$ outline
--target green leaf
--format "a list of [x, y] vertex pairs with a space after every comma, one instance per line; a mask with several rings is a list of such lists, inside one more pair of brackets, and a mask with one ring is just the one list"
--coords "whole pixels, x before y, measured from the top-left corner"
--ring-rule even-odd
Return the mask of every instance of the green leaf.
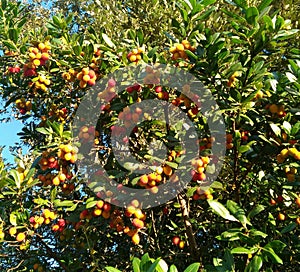
[[109, 272], [122, 272], [122, 271], [110, 266], [104, 268]]
[[10, 216], [9, 220], [11, 225], [16, 226], [17, 224], [17, 217], [15, 213], [11, 213]]
[[251, 218], [255, 216], [261, 212], [265, 210], [265, 206], [258, 204], [260, 205], [258, 205], [251, 210], [248, 215], [248, 218]]
[[235, 228], [231, 229], [227, 230], [229, 231], [225, 231], [220, 235], [216, 237], [218, 240], [227, 241], [231, 241], [240, 240], [240, 238], [239, 236], [242, 232], [242, 228]]
[[165, 164], [166, 164], [174, 169], [177, 169], [178, 168], [178, 164], [173, 162], [170, 162], [166, 161]]
[[242, 154], [250, 150], [250, 146], [248, 145], [242, 145], [238, 148], [238, 152], [241, 154]]
[[52, 203], [55, 199], [57, 194], [57, 187], [55, 187], [51, 190], [50, 194], [50, 198]]
[[234, 216], [230, 214], [230, 212], [220, 203], [214, 200], [209, 200], [207, 201], [210, 206], [215, 213], [220, 216], [227, 220], [234, 221], [238, 221]]
[[271, 248], [278, 253], [282, 252], [282, 251], [286, 246], [287, 245], [279, 240], [274, 240], [270, 242], [264, 247], [267, 248]]
[[200, 268], [200, 263], [194, 263], [190, 265], [183, 271], [186, 272], [198, 272], [199, 266]]
[[282, 234], [288, 233], [289, 232], [293, 230], [297, 227], [297, 224], [294, 222], [291, 223], [283, 228], [280, 232]]
[[69, 207], [73, 206], [74, 203], [72, 202], [74, 201], [68, 200], [61, 201], [58, 199], [57, 198], [54, 202], [54, 206], [59, 207]]
[[8, 31], [9, 36], [10, 40], [11, 40], [15, 43], [17, 43], [19, 34], [17, 30], [13, 28], [10, 28]]
[[238, 204], [231, 200], [228, 200], [226, 204], [226, 205], [229, 210], [235, 217], [236, 218], [240, 221], [245, 228], [246, 228], [247, 223], [249, 225], [252, 225], [248, 219], [247, 218], [245, 212]]
[[253, 249], [251, 250], [252, 249], [248, 249], [244, 247], [235, 247], [237, 248], [233, 248], [231, 251], [232, 254], [252, 254], [254, 253]]
[[174, 264], [173, 263], [170, 267], [168, 272], [178, 272], [178, 270]]
[[11, 41], [5, 40], [7, 41], [2, 41], [3, 44], [7, 47], [9, 48], [7, 49], [17, 50], [17, 48], [15, 44]]
[[91, 201], [86, 204], [86, 209], [88, 209], [94, 207], [98, 201], [96, 199], [95, 201]]
[[259, 6], [257, 7], [260, 13], [262, 11], [269, 6], [273, 1], [274, 0], [264, 0], [258, 5]]
[[134, 257], [132, 262], [133, 270], [135, 272], [140, 272], [141, 270], [140, 271], [140, 266], [141, 260], [139, 258], [135, 257]]
[[258, 236], [264, 238], [265, 238], [269, 235], [261, 231], [259, 231], [255, 229], [251, 229], [249, 234], [251, 234], [249, 235], [253, 237]]
[[117, 47], [115, 45], [108, 36], [104, 33], [102, 33], [102, 37], [104, 41], [109, 47], [113, 48]]
[[283, 264], [283, 262], [281, 258], [276, 254], [272, 248], [268, 247], [264, 247], [263, 246], [262, 251], [263, 249], [262, 254], [268, 257], [270, 257], [274, 264], [275, 263]]
[[245, 272], [259, 272], [262, 266], [263, 262], [261, 257], [256, 255], [256, 257], [255, 255], [247, 266], [245, 270]]
[[254, 25], [256, 24], [257, 19], [259, 15], [259, 12], [257, 8], [255, 7], [249, 7], [246, 11], [245, 19], [246, 19], [249, 24]]
[[75, 45], [73, 48], [74, 53], [78, 56], [80, 56], [80, 55], [82, 51], [82, 47], [79, 45]]

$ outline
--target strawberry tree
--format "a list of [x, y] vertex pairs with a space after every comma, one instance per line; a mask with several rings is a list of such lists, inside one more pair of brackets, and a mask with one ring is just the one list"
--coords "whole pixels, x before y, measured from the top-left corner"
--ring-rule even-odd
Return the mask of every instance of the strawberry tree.
[[[209, 271], [294, 271], [299, 265], [299, 227], [300, 221], [299, 162], [300, 156], [299, 141], [299, 50], [291, 43], [298, 33], [295, 22], [282, 17], [271, 0], [245, 2], [237, 0], [220, 3], [213, 1], [176, 1], [174, 17], [167, 27], [169, 32], [156, 34], [166, 40], [155, 41], [145, 28], [124, 31], [122, 40], [114, 36], [112, 31], [105, 31], [86, 24], [80, 25], [72, 15], [52, 14], [45, 23], [33, 28], [25, 5], [2, 0], [0, 10], [0, 63], [1, 67], [0, 91], [5, 110], [24, 124], [20, 137], [29, 150], [27, 155], [17, 154], [15, 165], [0, 164], [0, 218], [1, 268], [5, 270], [52, 271], [114, 271], [133, 269], [137, 271]], [[183, 81], [179, 71], [202, 83], [200, 92], [193, 92], [193, 83]], [[165, 186], [170, 197], [161, 202], [159, 197]], [[191, 126], [196, 132], [185, 146], [181, 140], [191, 135]], [[129, 197], [131, 192], [146, 192], [142, 197]], [[226, 155], [216, 152], [217, 146], [226, 150]], [[224, 132], [212, 128], [218, 124], [224, 127]], [[143, 172], [139, 168], [146, 165], [147, 171]]]

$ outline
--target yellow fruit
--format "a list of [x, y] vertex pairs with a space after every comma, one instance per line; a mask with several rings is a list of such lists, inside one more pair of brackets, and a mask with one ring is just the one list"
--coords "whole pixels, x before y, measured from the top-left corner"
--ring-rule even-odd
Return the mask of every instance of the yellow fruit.
[[88, 75], [89, 73], [89, 68], [87, 67], [83, 68], [82, 67], [82, 71], [83, 75]]
[[281, 157], [286, 158], [287, 158], [289, 154], [289, 150], [286, 148], [284, 149], [282, 149], [280, 153]]
[[285, 219], [285, 215], [281, 213], [279, 213], [278, 216], [278, 220], [284, 221]]
[[60, 184], [60, 180], [58, 176], [54, 177], [54, 179], [52, 180], [52, 184], [56, 186], [58, 186]]
[[129, 58], [129, 59], [131, 62], [135, 62], [137, 60], [137, 56], [135, 55], [131, 55]]
[[176, 44], [176, 49], [179, 51], [184, 51], [185, 49], [183, 44]]
[[64, 155], [64, 159], [67, 161], [70, 161], [72, 158], [72, 153], [67, 153]]
[[66, 154], [67, 153], [72, 152], [73, 148], [72, 145], [68, 144], [66, 145], [64, 145], [63, 150]]
[[22, 232], [18, 234], [16, 238], [17, 241], [20, 242], [24, 241], [26, 237], [25, 233]]
[[132, 242], [136, 245], [138, 245], [140, 241], [140, 238], [138, 233], [135, 233], [132, 237]]
[[12, 236], [14, 236], [17, 232], [17, 231], [16, 227], [11, 227], [9, 230], [9, 234]]

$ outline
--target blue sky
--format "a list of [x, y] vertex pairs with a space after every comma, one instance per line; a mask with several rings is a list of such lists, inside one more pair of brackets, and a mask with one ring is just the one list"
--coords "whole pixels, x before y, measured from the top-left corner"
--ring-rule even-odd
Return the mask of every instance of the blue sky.
[[[6, 159], [8, 163], [9, 162], [12, 163], [14, 162], [14, 158], [12, 155], [9, 151], [9, 146], [14, 146], [15, 143], [20, 141], [18, 136], [17, 133], [21, 131], [22, 127], [22, 125], [20, 121], [14, 120], [8, 123], [1, 123], [0, 121], [0, 146], [5, 146], [4, 151], [3, 149], [2, 157]], [[0, 116], [0, 118], [2, 117], [4, 116]]]

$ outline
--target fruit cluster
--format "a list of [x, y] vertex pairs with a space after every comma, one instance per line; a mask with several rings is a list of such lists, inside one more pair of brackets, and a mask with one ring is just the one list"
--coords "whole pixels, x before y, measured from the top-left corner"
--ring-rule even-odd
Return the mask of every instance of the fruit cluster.
[[40, 160], [39, 161], [39, 165], [41, 169], [42, 170], [44, 171], [48, 169], [58, 169], [59, 167], [58, 161], [55, 157], [54, 155], [47, 151], [44, 151]]
[[36, 91], [41, 90], [44, 92], [47, 92], [49, 85], [50, 87], [51, 81], [47, 78], [45, 77], [47, 76], [41, 75], [40, 74], [35, 82], [33, 82], [33, 88], [36, 94]]
[[96, 72], [98, 72], [99, 68], [98, 70], [98, 65], [101, 64], [101, 50], [98, 48], [97, 47], [94, 51], [94, 53], [93, 57], [91, 61], [90, 68], [91, 68]]
[[140, 205], [139, 201], [137, 200], [132, 200], [130, 205], [126, 208], [125, 215], [127, 217], [131, 219], [132, 226], [135, 227], [132, 229], [128, 227], [128, 226], [123, 229], [123, 232], [129, 236], [135, 245], [139, 244], [140, 241], [139, 230], [145, 227], [145, 224], [146, 216], [139, 207]]
[[210, 158], [206, 156], [204, 157], [200, 157], [202, 158], [195, 159], [191, 162], [193, 167], [196, 169], [194, 170], [192, 170], [192, 180], [195, 181], [203, 181], [206, 179], [205, 170], [205, 169], [209, 163], [210, 162]]
[[48, 114], [50, 114], [48, 115], [56, 120], [58, 120], [62, 122], [66, 120], [68, 111], [66, 107], [59, 109], [56, 105], [52, 105], [51, 108], [51, 109]]
[[233, 73], [229, 78], [227, 84], [228, 87], [235, 87], [238, 80], [236, 77], [240, 75], [240, 72], [237, 71]]
[[121, 113], [120, 111], [118, 118], [124, 122], [124, 125], [126, 128], [129, 127], [134, 123], [138, 123], [138, 122], [140, 118], [141, 113], [142, 115], [142, 109], [138, 107], [133, 111], [131, 112], [130, 108], [129, 107], [125, 107]]
[[32, 105], [31, 101], [26, 101], [25, 98], [20, 98], [22, 99], [18, 99], [14, 102], [16, 103], [16, 107], [18, 108], [20, 113], [24, 115], [25, 114], [31, 110], [32, 109]]
[[137, 83], [135, 83], [135, 84], [126, 88], [126, 91], [129, 93], [133, 93], [134, 91], [138, 92], [142, 90], [142, 86]]
[[213, 196], [209, 190], [203, 191], [205, 190], [202, 190], [199, 186], [194, 193], [193, 196], [193, 200], [198, 200], [213, 199]]
[[79, 84], [80, 88], [85, 88], [88, 86], [94, 86], [96, 82], [97, 77], [95, 72], [94, 70], [89, 68], [90, 67], [84, 67], [76, 76], [76, 78], [80, 81]]
[[64, 160], [71, 163], [75, 163], [77, 161], [77, 157], [78, 149], [70, 144], [61, 144], [57, 153], [58, 158], [61, 158], [59, 159]]
[[206, 137], [199, 140], [201, 141], [199, 141], [200, 147], [200, 151], [207, 149], [211, 149], [213, 142], [215, 142], [215, 138], [213, 137]]
[[173, 60], [182, 59], [188, 59], [188, 57], [185, 51], [185, 50], [189, 50], [193, 52], [195, 51], [195, 47], [191, 46], [190, 42], [187, 40], [183, 40], [181, 41], [183, 42], [174, 44], [174, 46], [169, 49], [170, 53], [172, 53], [172, 58]]
[[282, 117], [286, 116], [286, 111], [285, 113], [284, 105], [280, 105], [272, 104], [271, 105], [267, 105], [267, 108], [272, 114], [277, 116], [281, 118]]
[[177, 246], [181, 249], [183, 249], [185, 245], [185, 242], [182, 240], [181, 240], [179, 236], [174, 236], [172, 239], [172, 243]]
[[[150, 189], [151, 192], [155, 194], [156, 193], [158, 192], [158, 187], [157, 185], [162, 182], [163, 178], [162, 176], [163, 170], [163, 168], [161, 167], [157, 167], [155, 172], [153, 172], [147, 175], [145, 174], [141, 176], [138, 182], [138, 185], [145, 188]], [[173, 170], [165, 170], [170, 172]]]
[[8, 68], [8, 72], [13, 74], [14, 73], [18, 73], [22, 70], [21, 69], [19, 66], [14, 66], [16, 67], [10, 67]]
[[31, 216], [29, 220], [30, 223], [32, 227], [36, 229], [42, 225], [43, 224], [49, 225], [52, 220], [56, 219], [56, 216], [54, 212], [49, 210], [50, 209], [44, 209], [42, 214], [41, 216], [35, 215], [37, 216]]
[[278, 163], [282, 163], [290, 156], [297, 160], [300, 160], [300, 152], [296, 149], [298, 148], [293, 147], [291, 148], [286, 149], [288, 148], [286, 148], [282, 150], [281, 151], [277, 156], [276, 158]]
[[95, 130], [95, 127], [93, 126], [82, 126], [80, 129], [79, 135], [78, 136], [82, 143], [86, 143], [91, 142], [95, 140], [95, 137], [99, 137], [99, 132]]
[[133, 49], [132, 51], [127, 54], [127, 57], [130, 62], [134, 62], [136, 63], [140, 60], [142, 59], [141, 53], [142, 55], [145, 51], [144, 48], [140, 47], [136, 49]]
[[38, 47], [30, 47], [28, 51], [29, 51], [29, 56], [32, 67], [33, 68], [37, 67], [41, 65], [41, 66], [45, 65], [46, 62], [49, 58], [49, 50], [51, 50], [51, 47], [49, 41], [45, 41], [44, 43], [40, 43], [36, 46]]
[[66, 225], [66, 220], [64, 219], [58, 219], [56, 223], [56, 225], [55, 223], [52, 227], [52, 231], [57, 232], [62, 232], [64, 229]]

